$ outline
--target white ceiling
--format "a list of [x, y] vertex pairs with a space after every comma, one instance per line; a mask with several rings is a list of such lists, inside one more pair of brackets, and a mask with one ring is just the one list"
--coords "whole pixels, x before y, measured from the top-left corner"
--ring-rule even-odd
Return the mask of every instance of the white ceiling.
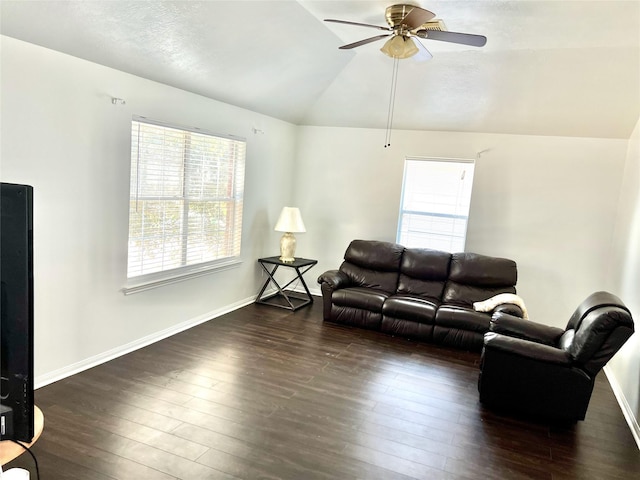
[[[107, 0], [77, 1], [1, 1], [0, 33], [301, 125], [385, 128], [387, 120], [393, 61], [379, 52], [382, 41], [351, 50], [338, 50], [338, 46], [382, 33], [373, 29], [322, 22], [326, 17], [385, 26], [384, 11], [394, 0], [350, 1], [129, 1]], [[393, 128], [544, 135], [628, 138], [640, 116], [640, 1], [536, 1], [520, 0], [430, 1], [411, 2], [434, 12], [453, 31], [482, 34], [489, 40], [483, 49], [428, 40], [422, 42], [434, 56], [429, 61], [400, 60]]]

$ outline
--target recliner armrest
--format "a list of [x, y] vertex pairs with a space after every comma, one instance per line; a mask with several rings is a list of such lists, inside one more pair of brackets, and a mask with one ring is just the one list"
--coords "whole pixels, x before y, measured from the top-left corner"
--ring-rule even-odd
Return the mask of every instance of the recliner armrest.
[[521, 318], [524, 316], [524, 312], [518, 305], [511, 303], [502, 303], [504, 304], [497, 305], [493, 311], [494, 314], [499, 312], [504, 313], [515, 316]]
[[350, 283], [349, 279], [345, 273], [339, 270], [329, 270], [320, 275], [316, 281], [320, 284], [324, 283], [331, 287], [333, 290], [347, 287]]
[[500, 334], [493, 332], [487, 332], [484, 337], [484, 354], [492, 350], [498, 351], [508, 354], [526, 358], [541, 362], [562, 366], [571, 366], [571, 359], [569, 355], [566, 351], [547, 345], [523, 339]]
[[505, 313], [500, 312], [496, 312], [492, 317], [490, 325], [490, 331], [517, 338], [552, 346], [556, 346], [564, 331], [559, 328], [533, 322]]

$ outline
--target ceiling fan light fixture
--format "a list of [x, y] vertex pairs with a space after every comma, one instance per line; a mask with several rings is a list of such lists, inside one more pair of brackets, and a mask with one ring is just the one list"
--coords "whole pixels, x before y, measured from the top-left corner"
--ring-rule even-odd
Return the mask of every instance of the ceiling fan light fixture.
[[419, 49], [418, 48], [410, 37], [403, 35], [395, 35], [390, 39], [388, 40], [380, 50], [385, 54], [391, 58], [404, 59], [409, 58], [418, 53]]

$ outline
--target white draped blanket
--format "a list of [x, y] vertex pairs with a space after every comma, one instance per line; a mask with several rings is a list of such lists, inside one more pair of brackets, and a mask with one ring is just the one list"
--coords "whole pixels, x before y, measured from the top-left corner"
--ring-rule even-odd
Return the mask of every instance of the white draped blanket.
[[476, 302], [473, 304], [474, 310], [482, 312], [487, 312], [491, 311], [501, 304], [514, 304], [521, 308], [523, 312], [523, 319], [528, 319], [528, 313], [524, 302], [522, 298], [515, 294], [506, 293], [502, 293], [481, 302]]

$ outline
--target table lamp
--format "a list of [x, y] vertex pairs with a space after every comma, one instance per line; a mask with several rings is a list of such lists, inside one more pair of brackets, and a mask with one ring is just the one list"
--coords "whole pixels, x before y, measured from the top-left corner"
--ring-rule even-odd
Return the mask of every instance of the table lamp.
[[299, 208], [295, 207], [284, 207], [281, 212], [275, 227], [274, 230], [284, 233], [280, 241], [280, 248], [281, 252], [280, 261], [289, 263], [295, 260], [294, 256], [296, 245], [296, 240], [293, 233], [302, 233], [307, 231], [302, 220]]

